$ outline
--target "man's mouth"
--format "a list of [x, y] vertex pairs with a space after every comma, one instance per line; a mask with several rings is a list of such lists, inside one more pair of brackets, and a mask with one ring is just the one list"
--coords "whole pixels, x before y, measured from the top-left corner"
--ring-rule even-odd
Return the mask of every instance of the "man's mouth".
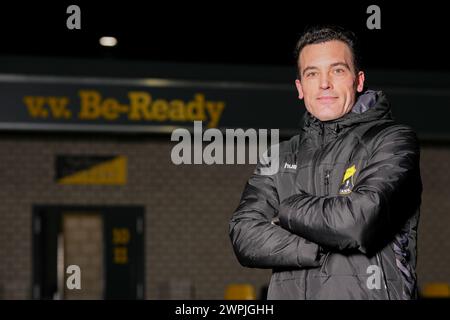
[[332, 96], [321, 96], [316, 99], [322, 102], [332, 102], [339, 98], [338, 97]]

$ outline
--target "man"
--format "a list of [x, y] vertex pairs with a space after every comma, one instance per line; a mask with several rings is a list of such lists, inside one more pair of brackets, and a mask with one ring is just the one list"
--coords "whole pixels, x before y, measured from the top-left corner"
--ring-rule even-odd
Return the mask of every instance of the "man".
[[303, 99], [307, 110], [300, 134], [279, 145], [279, 171], [272, 174], [262, 173], [273, 159], [263, 158], [246, 185], [239, 205], [230, 222], [230, 237], [236, 255], [242, 266], [273, 269], [267, 299], [413, 299], [417, 298], [416, 277], [416, 239], [422, 188], [419, 165], [419, 144], [415, 134], [410, 128], [395, 123], [385, 94], [364, 89], [365, 74], [360, 68], [353, 34], [338, 27], [311, 28], [301, 37], [296, 47], [298, 70], [298, 78], [295, 82], [299, 99]]

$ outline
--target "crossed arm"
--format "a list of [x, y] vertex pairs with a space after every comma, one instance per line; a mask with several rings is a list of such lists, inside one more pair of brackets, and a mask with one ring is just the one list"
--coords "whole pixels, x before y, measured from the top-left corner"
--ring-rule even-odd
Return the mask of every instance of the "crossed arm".
[[361, 169], [352, 192], [346, 195], [319, 197], [302, 192], [286, 199], [280, 204], [279, 213], [280, 224], [283, 228], [325, 247], [340, 251], [356, 249], [365, 254], [370, 254], [382, 248], [411, 216], [420, 202], [421, 188], [419, 162], [419, 149], [417, 141], [413, 132], [399, 129], [380, 138], [378, 145], [375, 149], [366, 167]]
[[[236, 256], [243, 266], [265, 268], [284, 267], [312, 267], [320, 265], [319, 246], [340, 251], [351, 249], [358, 250], [366, 254], [378, 249], [398, 228], [409, 216], [410, 210], [398, 210], [405, 195], [409, 195], [409, 206], [413, 208], [420, 199], [421, 186], [419, 168], [419, 151], [417, 139], [412, 131], [399, 129], [394, 132], [386, 133], [380, 140], [366, 167], [361, 169], [352, 192], [348, 195], [321, 197], [302, 192], [285, 199], [280, 203], [273, 176], [258, 175], [258, 168], [247, 184], [238, 207], [230, 222], [230, 236]], [[280, 222], [280, 226], [275, 225], [270, 221], [278, 215]]]

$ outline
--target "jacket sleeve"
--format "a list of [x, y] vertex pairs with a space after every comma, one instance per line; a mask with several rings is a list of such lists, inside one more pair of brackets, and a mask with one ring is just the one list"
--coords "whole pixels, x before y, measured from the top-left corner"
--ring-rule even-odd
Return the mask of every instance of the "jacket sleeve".
[[393, 236], [412, 215], [419, 206], [422, 188], [419, 165], [419, 144], [415, 134], [408, 128], [395, 126], [381, 132], [366, 167], [361, 169], [351, 193], [344, 195], [319, 197], [302, 192], [285, 199], [280, 206], [279, 216], [281, 226], [288, 230], [322, 246], [337, 250], [356, 249], [366, 254], [375, 252], [391, 241]]
[[261, 173], [261, 165], [260, 163], [246, 185], [239, 204], [229, 223], [229, 233], [234, 251], [238, 260], [243, 266], [257, 268], [298, 267], [310, 267], [319, 266], [319, 246], [300, 237], [271, 222], [278, 214], [279, 201], [277, 190], [274, 183], [274, 175], [266, 175]]

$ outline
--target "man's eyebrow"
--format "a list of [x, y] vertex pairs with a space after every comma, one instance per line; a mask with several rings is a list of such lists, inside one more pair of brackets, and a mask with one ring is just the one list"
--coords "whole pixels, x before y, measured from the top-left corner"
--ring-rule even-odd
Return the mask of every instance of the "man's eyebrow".
[[319, 68], [314, 66], [313, 66], [309, 66], [307, 67], [303, 70], [302, 75], [304, 75], [306, 71], [311, 70], [316, 70]]
[[348, 64], [344, 62], [337, 62], [330, 65], [332, 67], [338, 66], [342, 66], [348, 69], [349, 70], [351, 70]]

